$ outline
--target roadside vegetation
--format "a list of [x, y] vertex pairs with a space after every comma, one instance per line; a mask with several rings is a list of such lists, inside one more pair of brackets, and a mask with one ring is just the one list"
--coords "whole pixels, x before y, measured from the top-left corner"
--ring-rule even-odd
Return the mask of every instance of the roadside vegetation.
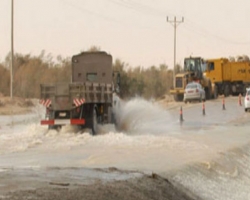
[[[35, 56], [29, 54], [25, 55], [16, 53], [14, 57], [13, 78], [13, 95], [17, 97], [30, 98], [40, 98], [40, 83], [70, 82], [71, 78], [71, 57], [65, 58], [58, 56], [55, 59], [51, 54], [47, 54], [43, 50], [40, 55]], [[115, 71], [119, 71], [121, 76], [121, 96], [124, 98], [128, 98], [138, 96], [148, 99], [152, 98], [156, 99], [160, 98], [169, 93], [169, 91], [173, 84], [173, 70], [169, 68], [165, 63], [158, 66], [142, 67], [144, 66], [131, 66], [127, 63], [119, 59], [113, 58], [113, 67]], [[10, 72], [9, 70], [11, 65], [10, 54], [6, 56], [4, 61], [0, 63], [0, 72], [1, 76], [0, 83], [0, 93], [5, 96], [10, 96]], [[88, 51], [95, 51], [100, 49], [92, 46]], [[177, 69], [181, 69], [178, 65]]]

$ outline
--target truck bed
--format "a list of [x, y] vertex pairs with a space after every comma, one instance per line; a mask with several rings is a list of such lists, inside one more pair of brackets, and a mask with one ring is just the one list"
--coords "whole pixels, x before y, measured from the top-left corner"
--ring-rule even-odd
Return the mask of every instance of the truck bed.
[[112, 103], [112, 95], [113, 85], [111, 84], [99, 83], [87, 82], [85, 83], [65, 83], [45, 84], [41, 84], [40, 86], [41, 96], [41, 100], [47, 101], [51, 101], [50, 105], [48, 106], [54, 110], [67, 110], [72, 109], [76, 107], [81, 103]]

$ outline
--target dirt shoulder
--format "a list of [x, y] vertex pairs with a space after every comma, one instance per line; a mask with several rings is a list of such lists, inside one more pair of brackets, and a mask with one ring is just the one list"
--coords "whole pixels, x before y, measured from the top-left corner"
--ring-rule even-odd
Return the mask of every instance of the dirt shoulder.
[[34, 103], [32, 99], [27, 99], [18, 97], [14, 97], [12, 98], [8, 97], [0, 96], [0, 115], [4, 115], [19, 114], [23, 114], [31, 111], [34, 106]]
[[99, 199], [106, 200], [128, 200], [126, 199], [135, 200], [153, 200], [151, 199], [160, 200], [192, 200], [199, 199], [183, 188], [175, 186], [168, 180], [161, 177], [156, 174], [150, 175], [145, 175], [139, 178], [131, 178], [127, 180], [119, 181], [104, 182], [98, 181], [92, 184], [72, 184], [68, 182], [63, 183], [57, 183], [47, 182], [41, 187], [35, 189], [23, 190], [12, 192], [5, 193], [0, 199], [10, 200], [15, 199], [23, 200], [26, 199], [35, 199], [39, 200], [45, 199], [50, 200], [66, 200], [71, 199], [78, 200], [95, 200]]

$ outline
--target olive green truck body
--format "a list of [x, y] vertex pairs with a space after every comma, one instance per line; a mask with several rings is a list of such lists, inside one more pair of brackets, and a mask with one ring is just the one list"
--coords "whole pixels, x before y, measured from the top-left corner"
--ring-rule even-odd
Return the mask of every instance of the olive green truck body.
[[72, 79], [71, 83], [65, 83], [43, 84], [40, 85], [41, 98], [40, 102], [46, 107], [46, 117], [41, 122], [42, 125], [48, 125], [49, 129], [56, 129], [67, 124], [76, 125], [82, 128], [87, 128], [91, 129], [93, 134], [96, 134], [97, 130], [98, 124], [114, 123], [113, 104], [113, 92], [119, 90], [119, 73], [118, 75], [112, 71], [112, 56], [104, 52], [84, 52], [72, 57]]

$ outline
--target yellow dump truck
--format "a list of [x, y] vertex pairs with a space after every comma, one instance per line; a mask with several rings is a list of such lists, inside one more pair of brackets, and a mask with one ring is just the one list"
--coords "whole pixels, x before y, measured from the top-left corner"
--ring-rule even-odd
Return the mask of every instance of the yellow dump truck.
[[204, 75], [212, 81], [212, 82], [215, 86], [215, 90], [220, 95], [224, 94], [225, 96], [242, 94], [246, 92], [246, 88], [250, 86], [250, 64], [249, 60], [231, 61], [229, 59], [225, 58], [218, 58], [216, 59], [209, 59], [206, 61], [207, 65], [207, 69]]
[[183, 101], [184, 93], [186, 85], [190, 82], [195, 81], [199, 82], [204, 88], [206, 93], [206, 99], [209, 99], [213, 97], [217, 97], [216, 92], [214, 92], [214, 88], [212, 82], [208, 77], [204, 76], [204, 71], [205, 73], [207, 69], [207, 65], [206, 62], [203, 58], [199, 57], [189, 57], [184, 59], [184, 71], [175, 75], [175, 82], [173, 87], [174, 88], [170, 90], [170, 94], [173, 94], [176, 101]]

